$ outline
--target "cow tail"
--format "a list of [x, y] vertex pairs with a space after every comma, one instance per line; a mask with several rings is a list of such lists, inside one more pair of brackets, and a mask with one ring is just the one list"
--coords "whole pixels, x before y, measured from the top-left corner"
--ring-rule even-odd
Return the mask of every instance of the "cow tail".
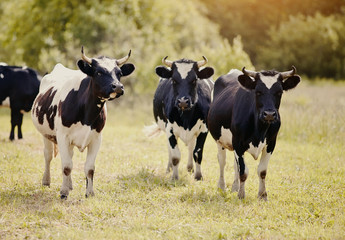
[[57, 144], [54, 143], [54, 148], [53, 146], [54, 150], [54, 159], [57, 155], [58, 153], [58, 148]]
[[156, 123], [152, 123], [154, 124], [148, 126], [144, 126], [144, 127], [143, 131], [146, 136], [146, 137], [151, 138], [157, 137], [163, 133], [162, 131]]

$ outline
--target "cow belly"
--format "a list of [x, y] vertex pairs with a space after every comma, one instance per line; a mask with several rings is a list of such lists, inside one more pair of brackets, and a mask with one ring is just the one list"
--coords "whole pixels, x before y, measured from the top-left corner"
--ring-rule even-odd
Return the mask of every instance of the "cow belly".
[[230, 130], [231, 129], [227, 129], [222, 126], [221, 129], [221, 135], [217, 142], [223, 147], [227, 149], [232, 151], [233, 150], [232, 139], [232, 134]]
[[187, 145], [188, 145], [191, 140], [195, 137], [197, 137], [202, 131], [203, 133], [207, 132], [207, 128], [205, 123], [200, 119], [199, 119], [195, 125], [189, 130], [188, 128], [187, 130], [180, 126], [178, 126], [176, 122], [171, 123], [169, 122], [168, 121], [167, 127], [167, 131], [172, 128], [175, 136], [179, 138]]

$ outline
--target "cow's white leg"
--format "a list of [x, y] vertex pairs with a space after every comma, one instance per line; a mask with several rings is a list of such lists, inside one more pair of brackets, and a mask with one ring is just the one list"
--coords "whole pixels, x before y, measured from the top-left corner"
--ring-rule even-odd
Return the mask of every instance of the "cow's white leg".
[[172, 163], [172, 157], [171, 148], [169, 144], [169, 141], [168, 143], [168, 152], [169, 156], [168, 161], [166, 172], [167, 173], [169, 173], [171, 170], [173, 166]]
[[94, 196], [93, 185], [93, 179], [95, 168], [95, 160], [101, 144], [101, 135], [98, 136], [98, 137], [89, 144], [88, 149], [87, 156], [84, 168], [85, 173], [86, 177], [86, 192], [85, 197]]
[[[237, 179], [239, 179], [240, 184], [239, 185], [238, 196], [241, 200], [242, 199], [245, 197], [245, 182], [247, 178], [249, 173], [249, 169], [248, 168], [245, 164], [244, 158], [244, 154], [242, 154], [238, 155], [234, 150], [235, 160], [237, 164], [237, 173], [239, 177]], [[235, 181], [237, 180], [233, 180], [235, 185]], [[236, 178], [236, 173], [235, 176]]]
[[225, 190], [225, 185], [224, 174], [224, 170], [226, 163], [226, 149], [225, 149], [220, 145], [222, 144], [217, 143], [218, 150], [218, 154], [217, 155], [220, 169], [220, 173], [219, 177], [218, 186], [220, 189]]
[[72, 173], [73, 164], [72, 160], [73, 154], [73, 145], [71, 145], [69, 141], [63, 135], [59, 134], [57, 134], [57, 141], [60, 153], [61, 159], [62, 170], [63, 180], [60, 192], [61, 198], [62, 199], [66, 199], [69, 193], [69, 191], [73, 189], [72, 186], [71, 171]]
[[258, 196], [260, 199], [267, 200], [267, 194], [265, 185], [265, 181], [267, 170], [269, 160], [271, 156], [271, 153], [267, 153], [267, 147], [265, 147], [262, 152], [262, 155], [258, 167], [257, 171], [259, 179], [259, 187]]
[[51, 141], [44, 137], [43, 136], [44, 146], [44, 150], [45, 166], [45, 170], [44, 172], [42, 181], [42, 185], [50, 187], [51, 180], [50, 173], [50, 164], [53, 157], [53, 153], [54, 145]]
[[193, 172], [194, 169], [193, 164], [193, 152], [195, 148], [196, 142], [196, 138], [195, 135], [189, 143], [188, 146], [188, 156], [187, 171], [189, 172]]
[[235, 156], [234, 161], [234, 180], [232, 186], [232, 190], [230, 191], [234, 192], [238, 192], [239, 190], [240, 185], [239, 180], [239, 171], [237, 161]]

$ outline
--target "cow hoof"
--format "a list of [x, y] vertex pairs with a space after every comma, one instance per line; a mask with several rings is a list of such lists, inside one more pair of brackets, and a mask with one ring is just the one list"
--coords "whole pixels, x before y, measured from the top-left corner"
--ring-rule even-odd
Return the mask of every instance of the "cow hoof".
[[187, 166], [187, 171], [193, 173], [194, 171], [193, 165], [189, 166]]
[[200, 173], [196, 173], [194, 178], [196, 178], [194, 179], [198, 181], [203, 180], [202, 174]]
[[91, 193], [86, 193], [85, 196], [86, 198], [95, 196], [94, 192], [89, 192]]
[[218, 188], [223, 189], [221, 190], [225, 191], [225, 182], [223, 181], [221, 182], [220, 180], [218, 183]]
[[240, 199], [244, 199], [245, 197], [245, 192], [243, 191], [239, 191], [238, 194], [238, 198]]
[[258, 197], [260, 200], [267, 201], [267, 192], [263, 192], [263, 193], [260, 194], [259, 192]]
[[44, 182], [43, 180], [42, 185], [45, 186], [50, 187], [50, 182]]
[[235, 183], [233, 183], [232, 187], [231, 192], [238, 192], [239, 190], [239, 184]]
[[62, 195], [60, 196], [61, 200], [67, 200], [67, 196], [66, 195]]

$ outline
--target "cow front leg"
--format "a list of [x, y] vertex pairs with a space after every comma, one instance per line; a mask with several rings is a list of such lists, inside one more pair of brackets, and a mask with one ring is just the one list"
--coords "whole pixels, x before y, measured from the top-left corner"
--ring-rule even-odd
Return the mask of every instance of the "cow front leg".
[[197, 138], [195, 147], [193, 152], [193, 156], [195, 163], [196, 168], [195, 175], [196, 176], [194, 176], [196, 180], [202, 180], [201, 165], [202, 160], [203, 156], [203, 150], [205, 141], [207, 136], [207, 132], [201, 132]]
[[272, 154], [271, 153], [267, 153], [267, 147], [265, 147], [262, 152], [262, 154], [259, 165], [257, 171], [259, 179], [259, 185], [258, 198], [267, 201], [267, 194], [265, 184], [265, 180], [267, 172], [268, 163], [270, 158]]
[[226, 163], [226, 149], [225, 149], [220, 145], [222, 144], [217, 143], [218, 151], [217, 157], [218, 159], [220, 171], [219, 179], [218, 183], [218, 187], [224, 191], [225, 191], [225, 186], [224, 174], [224, 170]]
[[67, 199], [67, 197], [69, 193], [69, 191], [73, 189], [72, 184], [71, 174], [73, 166], [72, 158], [73, 156], [73, 147], [69, 142], [64, 136], [57, 135], [57, 140], [60, 154], [61, 158], [61, 162], [63, 179], [62, 185], [60, 191], [61, 200], [62, 199]]
[[173, 173], [172, 178], [174, 180], [178, 180], [179, 176], [178, 175], [178, 167], [180, 160], [181, 156], [179, 148], [178, 148], [176, 136], [174, 135], [172, 131], [171, 130], [171, 134], [168, 138], [168, 145], [170, 154], [169, 155], [169, 162], [173, 163], [172, 164]]
[[[236, 163], [236, 167], [235, 172], [237, 169], [237, 173], [235, 173], [235, 179], [233, 184], [233, 188], [237, 181], [239, 180], [239, 183], [238, 196], [241, 200], [242, 199], [245, 197], [245, 182], [248, 176], [249, 171], [245, 164], [244, 157], [244, 153], [238, 155], [236, 151], [234, 151], [235, 159]], [[237, 180], [236, 178], [237, 176]], [[238, 187], [238, 184], [237, 185]]]
[[16, 123], [17, 127], [18, 135], [18, 139], [22, 139], [23, 138], [22, 133], [22, 128], [21, 130], [23, 119], [23, 114], [21, 113], [18, 114], [18, 120], [17, 118], [18, 122]]
[[42, 184], [43, 186], [47, 186], [50, 187], [51, 180], [50, 173], [50, 164], [53, 157], [54, 145], [51, 141], [44, 137], [43, 136], [44, 144], [44, 150], [45, 166], [45, 170], [43, 175]]
[[187, 170], [188, 172], [192, 172], [194, 171], [193, 158], [193, 152], [195, 148], [196, 144], [196, 137], [193, 137], [191, 141], [189, 142], [188, 147], [188, 157]]
[[92, 142], [88, 147], [88, 149], [87, 156], [84, 168], [85, 173], [86, 177], [86, 192], [85, 197], [94, 196], [93, 185], [93, 181], [95, 169], [95, 163], [96, 157], [100, 147], [101, 141], [101, 137], [99, 134], [99, 137], [93, 141]]

